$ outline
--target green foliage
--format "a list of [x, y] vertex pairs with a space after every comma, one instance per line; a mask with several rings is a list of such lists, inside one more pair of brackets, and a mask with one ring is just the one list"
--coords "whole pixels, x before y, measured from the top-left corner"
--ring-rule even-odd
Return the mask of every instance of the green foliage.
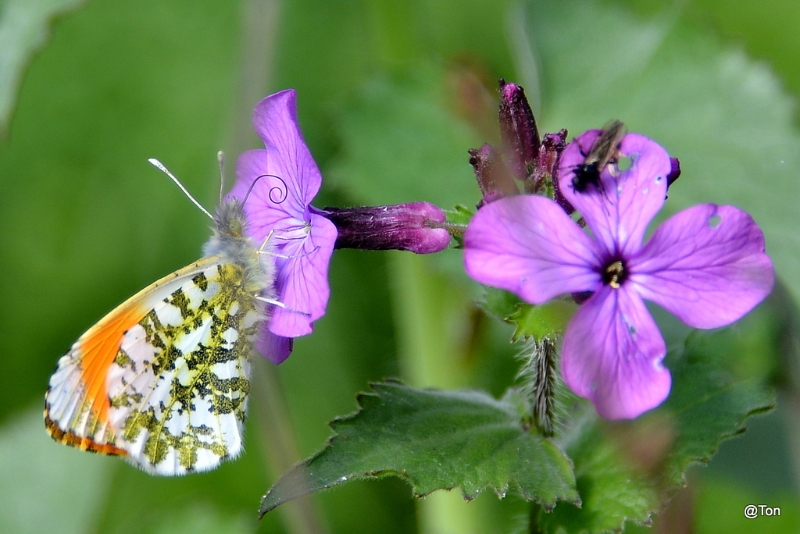
[[565, 503], [549, 513], [543, 509], [534, 520], [543, 533], [557, 533], [560, 529], [572, 533], [586, 532], [595, 533], [621, 529], [626, 521], [641, 523], [647, 521], [652, 513], [659, 508], [660, 503], [657, 489], [647, 475], [638, 471], [636, 466], [592, 415], [578, 418], [579, 427], [571, 430], [576, 434], [568, 437], [569, 441], [564, 445], [567, 453], [574, 463], [578, 492], [582, 505], [578, 507]]
[[740, 375], [731, 370], [737, 357], [738, 341], [742, 338], [735, 329], [726, 329], [718, 332], [704, 333], [695, 332], [687, 341], [686, 347], [680, 356], [673, 355], [667, 362], [672, 372], [673, 386], [670, 396], [660, 410], [668, 414], [675, 422], [675, 441], [667, 458], [664, 476], [667, 484], [678, 484], [683, 482], [683, 474], [690, 463], [706, 463], [716, 450], [720, 441], [744, 431], [743, 420], [749, 416], [771, 410], [775, 405], [775, 390], [765, 386], [766, 376]]
[[511, 341], [525, 340], [531, 338], [539, 340], [545, 337], [553, 337], [563, 333], [569, 321], [576, 309], [576, 305], [573, 301], [565, 299], [556, 299], [541, 305], [531, 305], [524, 302], [512, 293], [495, 288], [485, 287], [484, 296], [481, 302], [481, 307], [489, 314], [498, 319], [514, 325], [515, 330]]
[[544, 304], [536, 306], [530, 305], [520, 305], [515, 312], [507, 319], [516, 326], [512, 341], [531, 338], [539, 340], [545, 337], [554, 337], [564, 332], [569, 321], [576, 309], [574, 302], [567, 300], [553, 300]]
[[539, 512], [537, 520], [542, 531], [556, 533], [561, 527], [567, 532], [597, 533], [621, 529], [626, 521], [646, 524], [685, 483], [686, 470], [692, 465], [708, 463], [723, 440], [745, 431], [744, 421], [751, 416], [774, 408], [775, 392], [765, 384], [766, 376], [739, 376], [732, 371], [733, 355], [727, 351], [741, 335], [735, 327], [719, 331], [693, 334], [682, 351], [669, 354], [666, 362], [672, 374], [674, 385], [669, 397], [662, 406], [634, 421], [610, 423], [597, 418], [591, 409], [573, 413], [562, 432], [561, 446], [574, 463], [578, 491], [583, 505], [579, 508], [568, 504], [558, 505], [552, 513]]
[[744, 432], [744, 421], [752, 415], [770, 410], [774, 405], [774, 391], [764, 385], [764, 376], [740, 377], [730, 370], [728, 347], [734, 346], [739, 333], [733, 328], [692, 336], [680, 354], [672, 354], [667, 362], [676, 384], [664, 405], [632, 422], [610, 423], [598, 418], [591, 407], [565, 391], [561, 392], [562, 419], [555, 443], [527, 429], [531, 407], [512, 389], [500, 402], [479, 392], [415, 389], [395, 383], [374, 384], [374, 394], [361, 394], [359, 413], [331, 422], [335, 434], [323, 450], [289, 471], [269, 490], [262, 503], [263, 514], [293, 498], [355, 480], [396, 476], [408, 481], [416, 495], [425, 495], [435, 490], [460, 487], [466, 500], [474, 497], [482, 488], [493, 488], [502, 498], [509, 489], [540, 506], [534, 518], [542, 532], [579, 532], [598, 533], [622, 529], [626, 521], [645, 525], [685, 481], [685, 472], [694, 463], [708, 463], [722, 440]]
[[520, 399], [508, 398], [498, 401], [479, 391], [450, 391], [413, 389], [397, 383], [379, 383], [372, 386], [375, 393], [359, 395], [360, 412], [330, 423], [336, 434], [325, 449], [288, 472], [269, 491], [262, 502], [261, 512], [266, 513], [288, 500], [304, 494], [325, 489], [353, 480], [397, 475], [409, 482], [415, 495], [424, 496], [438, 489], [461, 488], [465, 499], [472, 500], [482, 489], [491, 488], [501, 497], [511, 490], [550, 509], [558, 499], [578, 503], [570, 461], [551, 443], [522, 425], [523, 416], [518, 409]]

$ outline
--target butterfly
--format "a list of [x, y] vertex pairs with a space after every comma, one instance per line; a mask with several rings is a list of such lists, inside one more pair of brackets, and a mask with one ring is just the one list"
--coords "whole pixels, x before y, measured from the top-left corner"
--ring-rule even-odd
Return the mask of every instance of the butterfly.
[[625, 134], [625, 126], [620, 120], [614, 120], [605, 126], [596, 139], [587, 153], [580, 152], [584, 157], [583, 163], [576, 166], [572, 180], [572, 186], [575, 191], [581, 193], [585, 192], [590, 184], [599, 189], [601, 185], [600, 174], [609, 163], [616, 160], [620, 142]]
[[[274, 259], [245, 234], [247, 222], [242, 202], [235, 198], [222, 199], [216, 211], [212, 237], [205, 246], [203, 258], [151, 284], [110, 312], [81, 336], [58, 362], [45, 395], [45, 427], [56, 441], [88, 451], [120, 456], [148, 473], [169, 476], [209, 470], [242, 452], [242, 434], [250, 388], [251, 360], [255, 335], [266, 318], [266, 304], [276, 304], [273, 286], [275, 274]], [[169, 174], [155, 159], [150, 161]]]

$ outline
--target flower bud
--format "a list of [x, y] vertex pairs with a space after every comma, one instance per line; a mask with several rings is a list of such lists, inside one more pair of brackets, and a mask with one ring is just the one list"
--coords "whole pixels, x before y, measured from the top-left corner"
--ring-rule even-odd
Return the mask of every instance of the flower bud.
[[510, 174], [508, 169], [493, 147], [485, 143], [480, 149], [469, 149], [470, 158], [469, 162], [473, 167], [482, 195], [482, 200], [478, 203], [478, 208], [501, 197], [519, 194], [518, 188]]
[[509, 163], [512, 172], [516, 178], [527, 181], [531, 178], [536, 159], [539, 152], [540, 138], [533, 113], [525, 96], [523, 88], [513, 83], [507, 83], [501, 78], [500, 85], [501, 100], [499, 111], [500, 132], [506, 150]]
[[567, 129], [562, 129], [558, 133], [550, 134], [546, 134], [540, 145], [531, 178], [526, 184], [526, 192], [531, 193], [539, 193], [547, 188], [551, 182], [556, 189], [557, 165], [559, 156], [566, 146]]
[[450, 235], [444, 227], [446, 216], [441, 209], [427, 202], [415, 202], [406, 204], [370, 207], [336, 208], [313, 209], [334, 223], [338, 232], [335, 248], [352, 248], [364, 250], [405, 250], [420, 254], [440, 252], [448, 247], [450, 242]]

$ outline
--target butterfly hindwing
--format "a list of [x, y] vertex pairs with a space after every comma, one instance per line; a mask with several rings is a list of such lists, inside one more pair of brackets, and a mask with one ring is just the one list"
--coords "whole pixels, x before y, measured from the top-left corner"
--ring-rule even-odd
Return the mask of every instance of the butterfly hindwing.
[[242, 290], [242, 270], [234, 264], [216, 263], [209, 266], [153, 307], [144, 318], [125, 334], [119, 353], [108, 373], [111, 425], [120, 429], [129, 453], [143, 468], [164, 474], [171, 474], [211, 469], [223, 459], [236, 455], [242, 450], [242, 430], [250, 384], [250, 356], [259, 316], [256, 299]]

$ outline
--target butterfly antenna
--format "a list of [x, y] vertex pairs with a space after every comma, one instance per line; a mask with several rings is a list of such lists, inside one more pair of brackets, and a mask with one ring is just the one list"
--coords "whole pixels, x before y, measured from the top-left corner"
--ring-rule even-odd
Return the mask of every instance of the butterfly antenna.
[[178, 186], [191, 202], [195, 204], [200, 210], [213, 220], [214, 219], [213, 215], [200, 204], [188, 191], [183, 185], [161, 162], [154, 158], [151, 158], [147, 160], [153, 165], [164, 173], [173, 180], [174, 183]]
[[225, 184], [224, 165], [225, 160], [223, 151], [219, 151], [217, 154], [218, 164], [219, 162], [220, 176], [220, 182], [219, 201], [222, 201]]

